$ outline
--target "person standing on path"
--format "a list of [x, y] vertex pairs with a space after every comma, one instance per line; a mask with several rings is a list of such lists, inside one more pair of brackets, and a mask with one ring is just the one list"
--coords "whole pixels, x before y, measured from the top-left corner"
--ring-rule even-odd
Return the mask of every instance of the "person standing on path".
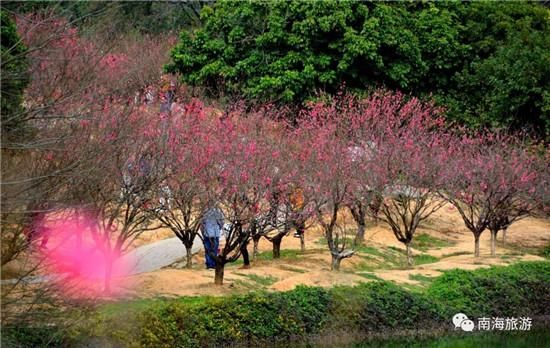
[[224, 225], [224, 218], [223, 213], [219, 207], [215, 206], [208, 209], [202, 219], [200, 228], [202, 233], [205, 252], [205, 261], [207, 269], [215, 269], [216, 263], [214, 257], [217, 256], [219, 244], [220, 232]]

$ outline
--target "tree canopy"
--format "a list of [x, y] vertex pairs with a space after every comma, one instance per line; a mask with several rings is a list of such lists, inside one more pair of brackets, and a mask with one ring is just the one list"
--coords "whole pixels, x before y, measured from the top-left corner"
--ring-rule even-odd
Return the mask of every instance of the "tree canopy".
[[207, 92], [214, 95], [240, 96], [254, 101], [274, 101], [280, 103], [300, 103], [315, 96], [320, 89], [333, 94], [343, 84], [351, 90], [362, 91], [382, 86], [407, 92], [419, 96], [432, 96], [448, 108], [448, 117], [474, 127], [487, 126], [522, 128], [545, 135], [550, 131], [548, 91], [550, 48], [548, 24], [549, 11], [539, 4], [512, 2], [501, 3], [481, 2], [464, 3], [452, 2], [391, 2], [324, 1], [320, 2], [286, 1], [269, 2], [257, 1], [236, 2], [220, 1], [204, 7], [201, 13], [202, 27], [192, 32], [182, 31], [179, 43], [172, 52], [172, 63], [166, 67], [168, 71], [181, 73], [184, 81], [192, 85], [205, 87]]

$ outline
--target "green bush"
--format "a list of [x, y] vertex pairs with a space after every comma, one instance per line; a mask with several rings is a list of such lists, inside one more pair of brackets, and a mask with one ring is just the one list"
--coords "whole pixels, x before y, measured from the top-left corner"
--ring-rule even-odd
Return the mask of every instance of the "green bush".
[[455, 270], [446, 272], [435, 280], [427, 291], [428, 296], [437, 301], [446, 303], [450, 312], [463, 312], [473, 316], [504, 315], [512, 316], [527, 315], [546, 315], [550, 313], [550, 262], [530, 262], [528, 263], [520, 263], [505, 267], [501, 266], [473, 271]]
[[329, 297], [329, 291], [321, 288], [298, 287], [294, 291], [279, 293], [256, 292], [241, 296], [207, 299], [204, 303], [191, 305], [179, 302], [162, 304], [153, 310], [143, 313], [142, 322], [148, 324], [143, 327], [141, 339], [142, 346], [168, 347], [175, 346], [187, 347], [188, 346], [225, 345], [235, 341], [256, 342], [277, 340], [286, 340], [317, 332], [326, 320]]
[[[365, 283], [355, 287], [337, 287], [331, 290], [331, 306], [330, 315], [334, 318], [339, 318], [331, 329], [340, 330], [350, 329], [365, 332], [380, 332], [389, 329], [413, 329], [422, 328], [426, 329], [446, 319], [442, 315], [443, 311], [440, 305], [424, 295], [408, 291], [392, 283], [382, 281]], [[408, 312], [403, 312], [405, 307]]]
[[368, 295], [367, 300], [362, 306], [361, 327], [364, 331], [378, 331], [386, 329], [411, 329], [428, 328], [436, 323], [438, 324], [446, 319], [442, 314], [442, 310], [439, 305], [432, 300], [421, 294], [413, 293], [402, 288], [394, 284], [385, 282], [377, 282], [365, 285], [365, 290]]
[[64, 338], [64, 332], [55, 327], [2, 327], [1, 344], [2, 347], [22, 348], [33, 347], [57, 347], [61, 346]]
[[[112, 305], [100, 313], [99, 320], [90, 320], [90, 326], [75, 341], [80, 343], [89, 341], [108, 342], [114, 346], [149, 347], [193, 347], [242, 345], [259, 346], [269, 343], [305, 342], [312, 337], [348, 334], [352, 337], [373, 337], [380, 334], [390, 335], [405, 330], [453, 330], [451, 319], [456, 312], [463, 312], [470, 317], [521, 316], [537, 317], [550, 315], [550, 261], [520, 263], [510, 266], [494, 267], [472, 271], [451, 270], [434, 279], [432, 284], [424, 291], [411, 291], [390, 282], [376, 281], [361, 284], [353, 287], [339, 286], [329, 289], [301, 286], [289, 292], [255, 292], [237, 296], [219, 297], [186, 297], [175, 300], [168, 299], [144, 301], [137, 301], [140, 306], [124, 305], [125, 310]], [[8, 332], [14, 347], [47, 346], [42, 338], [47, 336], [34, 328]], [[71, 345], [59, 339], [52, 346]]]
[[342, 286], [327, 290], [322, 288], [300, 287], [292, 291], [280, 293], [254, 292], [246, 295], [222, 298], [209, 298], [200, 303], [195, 302], [189, 303], [177, 301], [163, 303], [154, 309], [143, 312], [140, 342], [142, 346], [154, 346], [159, 347], [225, 345], [237, 342], [256, 344], [265, 341], [278, 341], [299, 340], [311, 335], [329, 332], [357, 332], [364, 334], [393, 330], [443, 328], [455, 312], [461, 311], [475, 317], [499, 315], [516, 316], [524, 315], [535, 316], [548, 314], [550, 287], [550, 262], [531, 262], [505, 267], [494, 267], [472, 271], [452, 270], [437, 278], [425, 293], [411, 292], [395, 284], [382, 281], [366, 283], [353, 287]]

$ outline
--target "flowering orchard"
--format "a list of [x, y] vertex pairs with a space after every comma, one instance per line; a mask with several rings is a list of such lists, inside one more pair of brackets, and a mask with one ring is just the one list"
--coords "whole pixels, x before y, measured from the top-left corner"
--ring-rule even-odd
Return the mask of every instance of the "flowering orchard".
[[454, 206], [460, 214], [466, 227], [474, 234], [475, 256], [479, 256], [479, 238], [486, 229], [491, 232], [491, 255], [496, 256], [496, 236], [499, 231], [505, 231], [514, 222], [533, 213], [548, 214], [548, 207], [544, 201], [548, 188], [547, 149], [537, 154], [534, 146], [525, 144], [518, 138], [496, 134], [481, 134], [476, 137], [466, 136], [452, 139], [452, 143], [448, 143], [449, 148], [454, 147], [454, 156], [447, 161], [444, 167], [445, 187], [440, 192], [444, 198]]
[[[414, 265], [414, 237], [419, 225], [447, 202], [455, 206], [474, 236], [475, 254], [479, 256], [479, 235], [489, 229], [493, 237], [492, 252], [494, 256], [496, 234], [517, 220], [534, 212], [548, 213], [544, 200], [548, 170], [545, 165], [547, 151], [523, 143], [514, 137], [485, 133], [474, 136], [450, 131], [444, 126], [441, 110], [428, 103], [396, 93], [381, 91], [363, 100], [343, 94], [329, 102], [313, 104], [299, 114], [293, 125], [273, 117], [274, 108], [264, 107], [251, 111], [238, 106], [229, 108], [224, 112], [208, 107], [196, 99], [173, 105], [169, 114], [161, 114], [151, 107], [141, 107], [125, 119], [113, 111], [99, 115], [91, 147], [75, 144], [74, 150], [97, 151], [94, 177], [101, 177], [87, 198], [96, 197], [95, 209], [99, 221], [120, 224], [101, 226], [103, 230], [115, 234], [105, 240], [117, 236], [116, 253], [122, 252], [120, 241], [128, 241], [149, 229], [161, 226], [169, 227], [187, 248], [187, 265], [191, 265], [191, 247], [195, 238], [203, 238], [199, 228], [201, 218], [209, 207], [216, 205], [222, 209], [229, 226], [219, 252], [213, 256], [216, 261], [215, 284], [222, 284], [225, 265], [248, 253], [247, 245], [265, 237], [273, 243], [274, 257], [278, 255], [283, 238], [297, 225], [293, 222], [299, 219], [321, 227], [332, 258], [331, 269], [338, 270], [343, 259], [352, 257], [364, 231], [360, 218], [356, 218], [358, 202], [362, 202], [365, 216], [374, 214], [391, 229], [396, 239], [405, 246], [409, 267]], [[357, 225], [352, 229], [342, 220], [347, 210], [351, 212]], [[293, 194], [298, 188], [302, 196], [299, 209], [293, 208]], [[134, 172], [127, 168], [137, 162]], [[78, 186], [89, 187], [91, 181]]]
[[[95, 120], [80, 127], [69, 155], [89, 159], [83, 166], [89, 170], [78, 185], [79, 197], [78, 207], [96, 219], [95, 238], [108, 257], [122, 254], [127, 246], [143, 232], [162, 226], [169, 227], [187, 248], [187, 266], [191, 267], [191, 247], [196, 237], [204, 239], [199, 228], [201, 219], [209, 207], [215, 205], [221, 208], [228, 223], [224, 241], [216, 255], [215, 284], [222, 284], [225, 265], [248, 253], [247, 245], [265, 237], [273, 243], [274, 257], [278, 255], [282, 241], [296, 226], [293, 222], [298, 218], [321, 227], [332, 258], [331, 269], [338, 270], [342, 260], [353, 256], [364, 229], [359, 218], [355, 218], [356, 226], [350, 229], [343, 217], [347, 211], [356, 217], [358, 201], [363, 202], [366, 216], [377, 196], [377, 216], [405, 247], [408, 265], [413, 266], [414, 235], [420, 224], [447, 202], [455, 206], [474, 236], [475, 254], [479, 256], [479, 237], [484, 230], [490, 230], [493, 237], [492, 252], [494, 256], [496, 234], [518, 219], [536, 211], [545, 211], [541, 181], [548, 177], [545, 158], [514, 138], [490, 134], [481, 134], [475, 137], [451, 132], [443, 126], [441, 111], [429, 104], [395, 93], [380, 92], [360, 101], [343, 94], [329, 103], [314, 104], [300, 113], [294, 125], [269, 117], [274, 111], [265, 107], [250, 111], [235, 106], [222, 113], [195, 99], [172, 106], [170, 113], [165, 114], [150, 106], [141, 106], [129, 113], [115, 105], [99, 114]], [[299, 209], [293, 209], [292, 194], [298, 187], [303, 196]]]

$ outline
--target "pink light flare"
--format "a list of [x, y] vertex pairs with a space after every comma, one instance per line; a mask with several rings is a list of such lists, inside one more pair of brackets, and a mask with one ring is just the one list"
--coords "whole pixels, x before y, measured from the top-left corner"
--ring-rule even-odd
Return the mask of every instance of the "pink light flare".
[[113, 250], [114, 243], [106, 241], [104, 234], [98, 229], [95, 221], [89, 218], [72, 216], [67, 218], [56, 218], [52, 221], [45, 222], [41, 230], [42, 236], [37, 237], [43, 239], [39, 252], [46, 265], [46, 274], [56, 280], [56, 284], [61, 294], [73, 298], [88, 298], [106, 295], [113, 296], [119, 291], [110, 291], [120, 289], [123, 285], [124, 277], [128, 276], [131, 269], [117, 251]]

